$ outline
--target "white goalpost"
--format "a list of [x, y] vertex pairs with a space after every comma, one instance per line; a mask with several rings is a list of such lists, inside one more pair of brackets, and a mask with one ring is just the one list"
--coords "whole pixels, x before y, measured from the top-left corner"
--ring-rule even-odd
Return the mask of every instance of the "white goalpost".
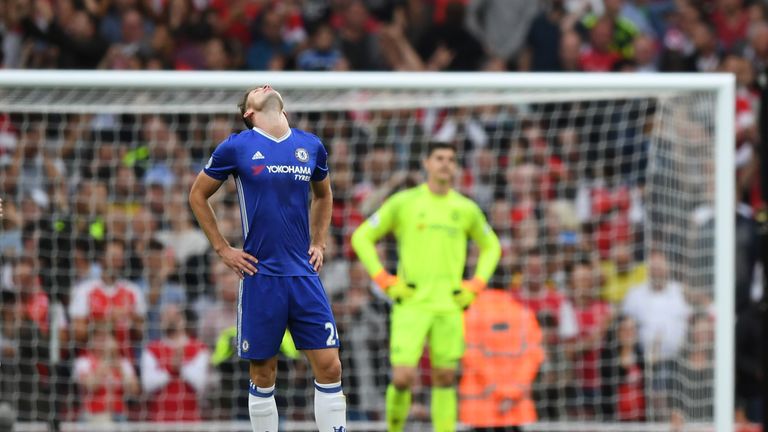
[[[337, 205], [332, 223], [333, 244], [323, 278], [340, 324], [345, 389], [354, 413], [349, 430], [383, 430], [383, 391], [388, 376], [387, 303], [373, 285], [360, 291], [356, 262], [347, 245], [350, 232], [389, 194], [418, 179], [419, 161], [429, 141], [449, 141], [458, 145], [461, 170], [456, 189], [476, 200], [500, 235], [505, 253], [492, 283], [513, 292], [527, 289], [529, 256], [542, 253], [545, 286], [574, 307], [579, 330], [565, 337], [564, 317], [539, 315], [547, 357], [531, 390], [540, 420], [525, 431], [666, 431], [676, 410], [685, 418], [685, 431], [734, 431], [735, 80], [726, 74], [318, 73], [28, 71], [0, 70], [0, 194], [12, 209], [0, 232], [2, 288], [12, 294], [2, 298], [24, 304], [24, 292], [12, 281], [21, 257], [32, 256], [50, 306], [45, 320], [0, 319], [0, 348], [15, 354], [0, 358], [0, 403], [7, 402], [20, 414], [17, 430], [40, 430], [42, 423], [57, 422], [66, 431], [106, 430], [79, 420], [88, 408], [72, 365], [89, 344], [73, 336], [68, 306], [72, 285], [100, 268], [81, 263], [99, 261], [99, 243], [114, 237], [128, 242], [126, 273], [135, 259], [139, 267], [131, 277], [140, 282], [147, 268], [148, 238], [158, 239], [175, 259], [168, 282], [184, 291], [184, 305], [200, 322], [219, 297], [213, 257], [195, 244], [194, 226], [185, 206], [188, 183], [223, 136], [242, 128], [235, 108], [245, 89], [268, 83], [283, 94], [291, 124], [317, 134], [327, 146]], [[617, 244], [627, 246], [632, 267], [658, 278], [649, 258], [656, 252], [665, 255], [668, 280], [683, 288], [687, 313], [680, 321], [682, 338], [666, 358], [660, 336], [645, 346], [642, 317], [633, 317], [642, 353], [643, 402], [635, 406], [621, 405], [619, 392], [605, 390], [618, 359], [611, 356], [610, 330], [587, 348], [579, 339], [593, 318], [572, 299], [570, 267], [585, 259], [599, 276], [592, 300], [599, 301], [612, 280], [605, 269], [616, 268]], [[206, 391], [198, 395], [201, 422], [157, 424], [147, 418], [149, 394], [125, 395], [124, 422], [110, 425], [109, 430], [248, 431], [250, 426], [237, 409], [238, 386], [225, 386], [231, 370], [212, 364]], [[281, 358], [277, 390], [285, 430], [313, 430], [307, 368], [302, 359]], [[239, 238], [238, 209], [229, 185], [216, 195], [214, 206], [228, 238]], [[428, 380], [415, 393], [409, 430], [428, 429]], [[697, 342], [712, 362], [708, 372], [682, 365]], [[708, 315], [715, 325], [712, 341], [695, 335], [694, 317]], [[604, 300], [613, 317], [634, 313], [624, 295]], [[148, 315], [146, 331], [131, 347], [135, 356], [152, 335], [153, 318]], [[25, 374], [23, 363], [45, 365], [44, 388], [39, 369]], [[37, 152], [13, 157], [38, 139]], [[24, 325], [34, 325], [37, 338], [25, 339]], [[149, 305], [150, 315], [164, 308], [161, 300]], [[196, 326], [193, 332], [205, 342], [205, 328]]]

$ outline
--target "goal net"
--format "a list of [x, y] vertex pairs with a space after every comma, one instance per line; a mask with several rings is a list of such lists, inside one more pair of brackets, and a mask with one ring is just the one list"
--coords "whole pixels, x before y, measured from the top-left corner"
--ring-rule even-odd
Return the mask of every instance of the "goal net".
[[[66, 430], [247, 430], [247, 364], [238, 360], [233, 348], [238, 278], [219, 262], [189, 211], [186, 198], [192, 182], [219, 141], [242, 128], [236, 106], [246, 89], [267, 83], [281, 91], [292, 126], [318, 134], [328, 150], [334, 201], [331, 234], [321, 276], [337, 318], [350, 430], [384, 430], [384, 393], [390, 376], [388, 341], [390, 304], [351, 252], [349, 236], [389, 195], [424, 181], [421, 161], [430, 142], [449, 142], [458, 148], [459, 170], [454, 187], [478, 203], [501, 240], [503, 255], [489, 287], [502, 290], [535, 315], [536, 324], [506, 338], [492, 325], [474, 338], [491, 342], [479, 351], [483, 361], [461, 363], [459, 418], [466, 429], [488, 412], [503, 413], [530, 399], [539, 420], [525, 431], [663, 431], [673, 422], [689, 430], [732, 431], [733, 145], [733, 85], [730, 76], [712, 75], [327, 74], [261, 74], [4, 72], [0, 74], [0, 189], [4, 212], [1, 231], [0, 402], [12, 407], [23, 431], [51, 422]], [[276, 397], [285, 430], [313, 430], [313, 388], [309, 364], [285, 343], [280, 355]], [[243, 244], [236, 184], [230, 179], [211, 200], [223, 235], [234, 245]], [[430, 361], [425, 352], [414, 391], [408, 430], [428, 430], [430, 419]], [[469, 389], [479, 386], [488, 394], [509, 385], [524, 389], [519, 399], [487, 397], [479, 406]], [[389, 269], [397, 264], [393, 239], [384, 239], [379, 252]], [[480, 370], [498, 352], [512, 352], [501, 371]], [[512, 373], [523, 361], [537, 364], [533, 380]], [[478, 254], [470, 246], [468, 276]], [[480, 384], [478, 376], [496, 378]]]

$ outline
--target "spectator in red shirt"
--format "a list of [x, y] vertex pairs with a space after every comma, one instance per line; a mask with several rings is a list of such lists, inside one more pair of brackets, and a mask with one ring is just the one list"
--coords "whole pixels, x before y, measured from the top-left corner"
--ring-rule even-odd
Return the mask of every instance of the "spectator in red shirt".
[[717, 0], [715, 8], [710, 18], [716, 30], [718, 38], [723, 48], [727, 51], [734, 47], [739, 43], [745, 40], [749, 26], [749, 15], [747, 11], [743, 6], [743, 0]]
[[561, 159], [557, 156], [553, 154], [545, 138], [539, 137], [530, 141], [529, 145], [530, 161], [539, 168], [540, 175], [539, 186], [541, 196], [545, 199], [553, 199], [560, 193], [565, 175], [564, 165]]
[[108, 331], [99, 330], [93, 334], [89, 343], [88, 350], [77, 358], [74, 365], [74, 380], [78, 384], [82, 397], [81, 404], [83, 411], [82, 419], [89, 422], [106, 423], [116, 421], [124, 421], [126, 417], [126, 410], [125, 397], [139, 394], [140, 390], [137, 377], [130, 360], [119, 355], [117, 342]]
[[149, 398], [148, 415], [150, 421], [198, 421], [202, 418], [198, 400], [201, 396], [208, 378], [210, 353], [204, 343], [189, 335], [187, 329], [187, 322], [182, 311], [178, 306], [171, 304], [164, 307], [161, 312], [161, 323], [163, 330], [163, 338], [148, 344], [141, 356], [142, 388]]
[[534, 215], [537, 204], [542, 201], [541, 190], [541, 181], [542, 175], [539, 167], [531, 163], [523, 163], [507, 169], [505, 173], [505, 177], [509, 193], [514, 203], [512, 211], [512, 217], [515, 222], [520, 222]]
[[88, 340], [89, 329], [105, 326], [113, 331], [122, 355], [131, 358], [133, 349], [143, 336], [143, 328], [147, 310], [145, 298], [140, 288], [133, 283], [122, 278], [125, 262], [125, 245], [121, 240], [113, 239], [107, 242], [102, 260], [102, 273], [101, 278], [86, 281], [73, 288], [72, 297], [69, 308], [75, 340], [83, 344]]
[[13, 269], [13, 286], [17, 291], [20, 297], [22, 305], [22, 313], [24, 319], [33, 322], [40, 331], [42, 336], [48, 337], [49, 332], [49, 321], [48, 317], [49, 309], [49, 301], [48, 297], [42, 289], [39, 277], [36, 272], [36, 260], [30, 257], [21, 257], [15, 263]]
[[512, 293], [515, 300], [534, 312], [542, 325], [549, 320], [553, 320], [558, 329], [558, 335], [561, 340], [566, 340], [576, 336], [578, 331], [573, 305], [563, 294], [554, 289], [547, 279], [544, 260], [540, 251], [533, 249], [521, 260], [523, 272], [519, 285], [513, 287]]
[[568, 347], [568, 353], [574, 369], [574, 399], [571, 404], [571, 408], [581, 416], [592, 416], [597, 412], [596, 406], [599, 400], [600, 382], [599, 368], [600, 362], [600, 350], [611, 319], [611, 305], [599, 299], [600, 282], [598, 273], [587, 259], [577, 263], [572, 269], [570, 277], [570, 288], [578, 329], [578, 336], [572, 340]]
[[612, 70], [616, 62], [620, 60], [621, 56], [610, 49], [613, 38], [613, 24], [609, 18], [600, 18], [590, 30], [589, 34], [590, 44], [588, 48], [582, 52], [579, 58], [579, 65], [582, 70], [588, 72], [608, 72]]

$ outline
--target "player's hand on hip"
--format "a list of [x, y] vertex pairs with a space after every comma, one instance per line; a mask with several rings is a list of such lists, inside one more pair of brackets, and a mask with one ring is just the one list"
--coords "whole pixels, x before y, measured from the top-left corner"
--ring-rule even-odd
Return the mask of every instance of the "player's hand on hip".
[[253, 276], [257, 271], [255, 265], [259, 262], [256, 258], [241, 249], [237, 249], [230, 246], [223, 249], [219, 254], [225, 264], [234, 271], [235, 271], [240, 279], [244, 279], [244, 275], [247, 274]]
[[323, 265], [324, 255], [324, 246], [318, 245], [311, 245], [307, 253], [310, 255], [309, 263], [314, 267], [315, 272], [319, 272]]
[[486, 284], [482, 279], [475, 277], [474, 279], [462, 281], [460, 289], [454, 290], [453, 294], [455, 303], [460, 307], [465, 310], [473, 303], [478, 293], [485, 288]]
[[383, 269], [373, 277], [374, 281], [394, 302], [399, 303], [412, 297], [415, 292], [415, 285], [402, 282], [397, 276], [389, 274], [386, 270]]

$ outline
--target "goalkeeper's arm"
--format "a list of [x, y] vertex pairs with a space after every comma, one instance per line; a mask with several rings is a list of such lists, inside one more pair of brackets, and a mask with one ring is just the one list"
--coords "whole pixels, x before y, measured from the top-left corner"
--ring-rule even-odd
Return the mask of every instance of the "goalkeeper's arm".
[[472, 239], [479, 246], [479, 254], [474, 277], [470, 280], [462, 282], [461, 289], [454, 292], [454, 299], [459, 306], [465, 309], [473, 302], [475, 297], [481, 290], [485, 288], [490, 278], [493, 274], [495, 270], [501, 255], [501, 246], [498, 238], [486, 221], [481, 210], [477, 207], [476, 212], [475, 221], [470, 229], [469, 234]]
[[471, 237], [477, 244], [479, 248], [479, 254], [474, 277], [487, 283], [494, 272], [501, 256], [501, 248], [499, 240], [495, 233], [487, 223], [483, 217], [482, 219], [480, 229], [476, 232], [471, 233]]
[[[376, 249], [376, 243], [381, 236], [377, 233], [376, 227], [371, 224], [370, 220], [367, 220], [355, 230], [351, 238], [351, 244], [355, 252], [365, 268], [372, 277], [385, 270], [378, 256]], [[372, 218], [377, 216], [375, 214]]]
[[[352, 246], [361, 262], [375, 282], [392, 297], [394, 293], [389, 288], [399, 285], [397, 277], [388, 273], [382, 264], [376, 250], [376, 243], [379, 239], [392, 230], [395, 224], [398, 195], [395, 195], [386, 201], [380, 209], [355, 230], [351, 239]], [[405, 296], [397, 294], [395, 299], [399, 300]]]

